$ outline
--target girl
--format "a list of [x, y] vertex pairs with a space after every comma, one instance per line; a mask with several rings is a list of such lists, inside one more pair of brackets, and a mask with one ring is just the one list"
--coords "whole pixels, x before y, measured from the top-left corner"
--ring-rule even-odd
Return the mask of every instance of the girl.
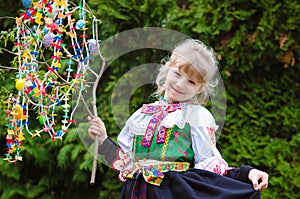
[[230, 168], [216, 147], [215, 133], [217, 126], [213, 117], [207, 109], [203, 107], [207, 102], [211, 93], [216, 85], [217, 62], [213, 51], [209, 49], [200, 41], [189, 39], [180, 44], [174, 49], [168, 62], [161, 67], [156, 80], [157, 88], [156, 94], [161, 98], [152, 104], [145, 104], [130, 117], [118, 137], [118, 145], [108, 138], [104, 123], [98, 118], [90, 119], [90, 127], [88, 131], [91, 137], [98, 135], [100, 142], [99, 152], [103, 155], [112, 168], [118, 171], [120, 180], [125, 182], [120, 198], [148, 198], [152, 199], [161, 198], [185, 198], [189, 199], [196, 198], [260, 198], [260, 191], [266, 189], [268, 185], [268, 174], [246, 165], [236, 168]]

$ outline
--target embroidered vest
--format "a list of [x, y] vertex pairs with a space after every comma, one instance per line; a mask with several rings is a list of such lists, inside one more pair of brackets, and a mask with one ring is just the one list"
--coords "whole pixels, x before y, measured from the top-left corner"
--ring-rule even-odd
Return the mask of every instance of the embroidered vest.
[[[175, 125], [173, 128], [165, 129], [166, 134], [166, 138], [164, 143], [152, 142], [149, 147], [145, 147], [142, 145], [144, 136], [142, 135], [135, 135], [133, 148], [134, 154], [134, 162], [137, 162], [138, 160], [149, 159], [167, 161], [186, 162], [193, 163], [194, 151], [193, 153], [190, 131], [190, 125], [186, 123], [184, 127], [185, 128], [181, 129]], [[158, 129], [161, 131], [161, 128], [157, 128], [155, 131], [153, 139], [156, 140], [159, 136]]]

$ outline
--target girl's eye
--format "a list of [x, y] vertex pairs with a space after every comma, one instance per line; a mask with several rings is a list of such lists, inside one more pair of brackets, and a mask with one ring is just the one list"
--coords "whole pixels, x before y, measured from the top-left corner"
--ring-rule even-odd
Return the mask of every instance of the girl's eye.
[[176, 76], [180, 76], [180, 73], [175, 71], [176, 72], [174, 72]]
[[189, 83], [193, 85], [197, 85], [196, 84], [194, 81], [190, 80], [189, 79]]

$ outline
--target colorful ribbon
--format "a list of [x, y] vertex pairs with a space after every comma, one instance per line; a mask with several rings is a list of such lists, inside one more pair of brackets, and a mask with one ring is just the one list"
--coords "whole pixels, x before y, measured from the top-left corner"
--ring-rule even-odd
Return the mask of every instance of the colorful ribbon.
[[123, 171], [122, 176], [126, 178], [137, 179], [138, 175], [142, 173], [144, 180], [149, 183], [158, 186], [160, 185], [164, 178], [164, 173], [170, 171], [174, 171], [181, 172], [186, 171], [189, 169], [189, 165], [191, 165], [187, 162], [160, 162], [147, 164], [146, 160], [146, 165], [142, 165], [144, 164], [140, 162], [135, 162], [134, 164], [134, 168], [131, 172], [129, 171]]
[[[168, 113], [174, 112], [176, 110], [181, 109], [182, 104], [178, 104], [158, 105], [152, 105], [144, 104], [142, 108], [141, 113], [146, 114], [153, 114], [149, 122], [145, 132], [144, 137], [142, 141], [142, 146], [146, 147], [150, 147], [154, 134], [155, 131], [157, 127], [165, 117]], [[156, 142], [159, 144], [165, 142], [166, 134], [166, 130], [164, 127], [160, 127], [157, 138]]]

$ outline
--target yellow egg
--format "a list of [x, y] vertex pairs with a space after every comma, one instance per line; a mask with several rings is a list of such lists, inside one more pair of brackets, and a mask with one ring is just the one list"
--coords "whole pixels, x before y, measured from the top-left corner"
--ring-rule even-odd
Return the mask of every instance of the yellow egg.
[[24, 88], [26, 79], [17, 79], [16, 82], [16, 89], [18, 90], [22, 90]]
[[18, 120], [22, 119], [23, 114], [23, 110], [21, 106], [18, 104], [16, 104], [13, 108], [12, 112], [10, 113], [13, 115], [14, 115], [16, 120]]

